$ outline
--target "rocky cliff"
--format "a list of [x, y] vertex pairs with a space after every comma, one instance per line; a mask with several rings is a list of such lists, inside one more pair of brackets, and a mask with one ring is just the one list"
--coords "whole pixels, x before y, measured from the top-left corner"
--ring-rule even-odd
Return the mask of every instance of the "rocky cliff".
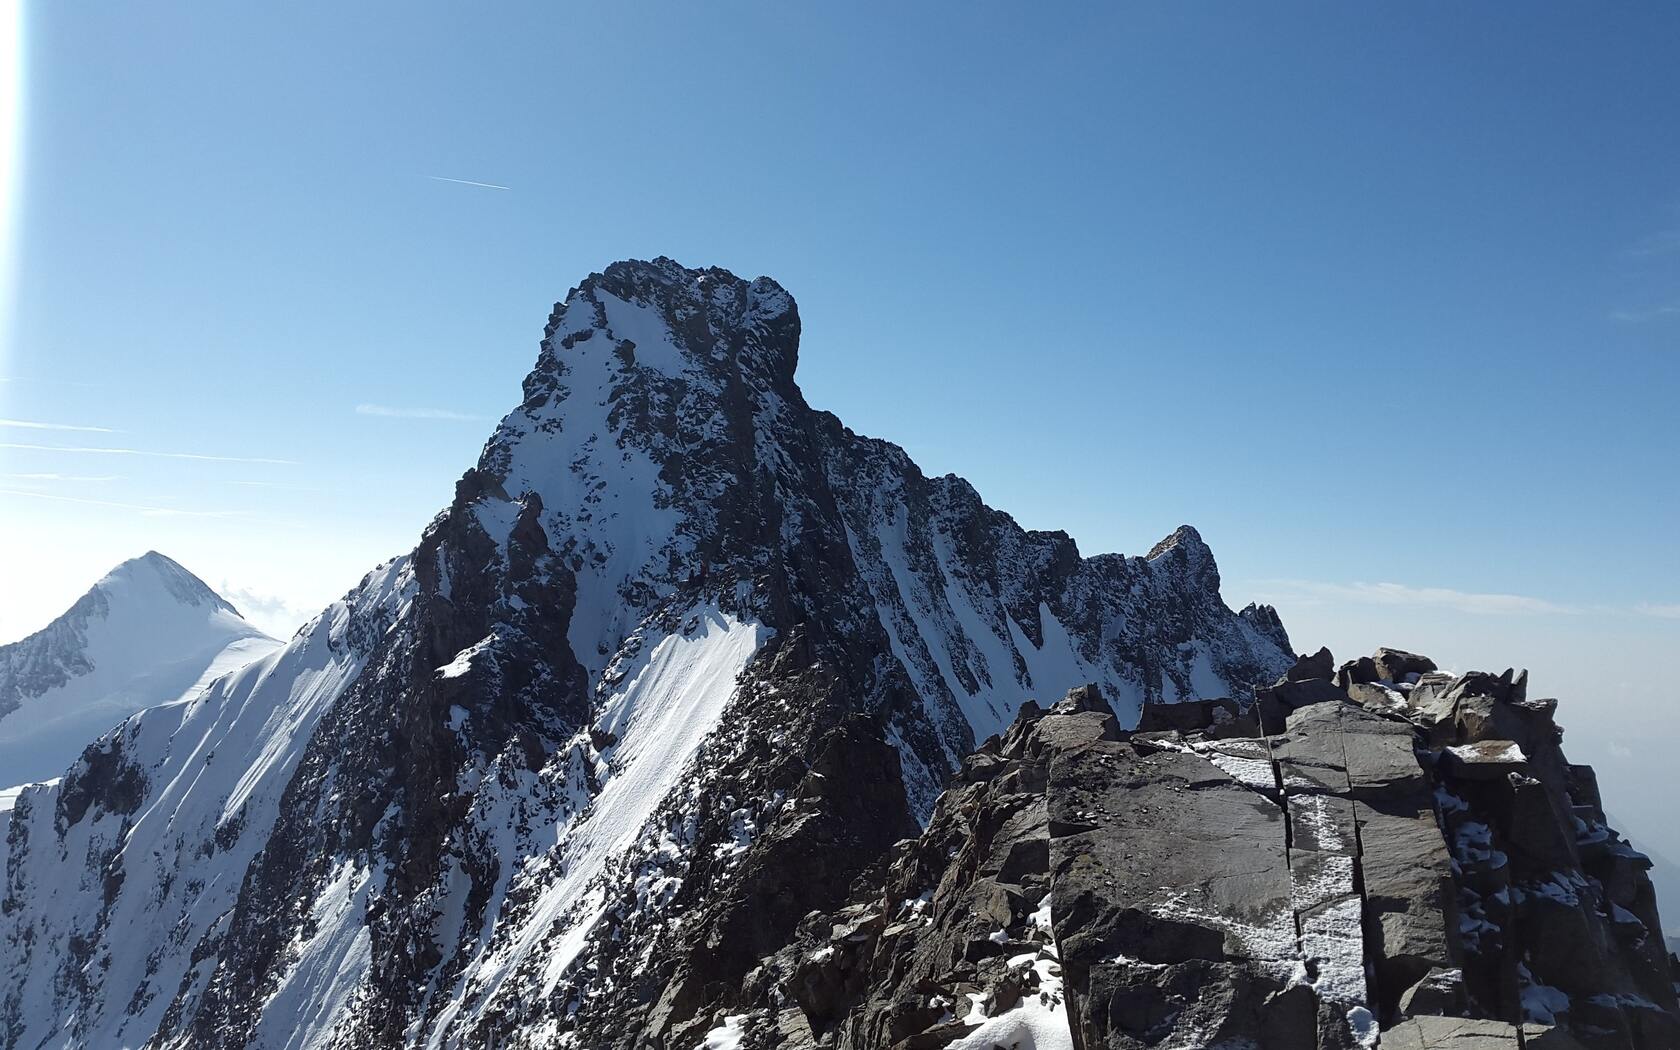
[[782, 948], [803, 915], [843, 904], [853, 878], [933, 812], [935, 798], [975, 743], [1011, 726], [1024, 700], [1095, 681], [1127, 725], [1156, 702], [1241, 693], [1289, 667], [1288, 640], [1270, 608], [1228, 609], [1212, 554], [1193, 529], [1179, 528], [1144, 557], [1084, 556], [1066, 534], [1023, 530], [957, 477], [926, 477], [897, 446], [857, 435], [806, 403], [794, 380], [801, 323], [792, 297], [776, 284], [658, 260], [609, 266], [554, 306], [523, 394], [412, 552], [379, 567], [272, 656], [221, 679], [191, 702], [139, 714], [99, 739], [55, 785], [26, 789], [16, 804], [0, 918], [0, 1047], [692, 1047], [762, 958]]
[[1148, 707], [1134, 732], [1123, 729], [1095, 686], [1078, 689], [1046, 712], [1027, 704], [1009, 729], [970, 755], [921, 836], [897, 844], [857, 882], [845, 907], [803, 919], [795, 939], [755, 970], [708, 1036], [752, 1047], [1158, 1050], [1315, 1048], [1613, 1049], [1680, 1047], [1679, 962], [1666, 954], [1646, 860], [1608, 827], [1590, 769], [1565, 761], [1553, 701], [1528, 698], [1526, 675], [1441, 675], [1425, 657], [1388, 649], [1336, 669], [1327, 651], [1303, 659], [1250, 703], [1222, 700]]

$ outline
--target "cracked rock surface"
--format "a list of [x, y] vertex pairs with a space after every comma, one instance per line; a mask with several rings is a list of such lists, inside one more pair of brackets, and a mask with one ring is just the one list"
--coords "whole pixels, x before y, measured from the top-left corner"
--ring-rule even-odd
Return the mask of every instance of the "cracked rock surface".
[[1095, 687], [1080, 688], [1047, 711], [1028, 703], [1008, 731], [971, 754], [920, 838], [896, 844], [838, 911], [807, 916], [794, 943], [767, 959], [743, 989], [732, 1019], [757, 1047], [1074, 1047], [1080, 1050], [1386, 1048], [1393, 1050], [1639, 1050], [1680, 1046], [1675, 960], [1663, 953], [1647, 862], [1606, 825], [1590, 772], [1563, 759], [1553, 701], [1528, 699], [1524, 675], [1442, 675], [1421, 655], [1384, 650], [1336, 669], [1325, 651], [1306, 658], [1248, 704], [1216, 700], [1146, 709], [1136, 731], [1121, 731]]

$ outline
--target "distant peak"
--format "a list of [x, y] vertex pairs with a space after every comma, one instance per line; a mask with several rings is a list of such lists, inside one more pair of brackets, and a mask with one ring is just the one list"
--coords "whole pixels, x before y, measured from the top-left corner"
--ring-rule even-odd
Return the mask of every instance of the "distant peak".
[[120, 563], [96, 584], [93, 590], [102, 592], [109, 598], [116, 592], [130, 592], [137, 595], [161, 592], [179, 603], [189, 605], [211, 605], [239, 615], [236, 609], [193, 573], [171, 558], [155, 550]]

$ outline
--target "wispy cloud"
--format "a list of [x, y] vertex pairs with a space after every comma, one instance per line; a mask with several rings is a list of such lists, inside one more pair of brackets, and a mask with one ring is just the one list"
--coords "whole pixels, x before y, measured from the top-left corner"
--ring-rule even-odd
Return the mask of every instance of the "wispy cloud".
[[248, 512], [221, 510], [215, 511], [182, 509], [68, 496], [37, 491], [0, 488], [0, 495], [18, 496], [43, 500], [132, 511], [149, 516], [166, 516], [228, 518], [249, 516]]
[[0, 442], [0, 448], [17, 449], [74, 454], [118, 455], [123, 456], [274, 465], [296, 465], [296, 461], [274, 458], [229, 456], [197, 453], [157, 451], [126, 448], [45, 445], [24, 443]]
[[0, 376], [0, 383], [39, 384], [43, 385], [75, 387], [94, 389], [101, 389], [101, 384], [83, 381], [23, 376]]
[[69, 431], [103, 433], [117, 433], [118, 431], [106, 427], [45, 422], [0, 418], [0, 427], [13, 428], [58, 431]]
[[218, 586], [217, 593], [233, 603], [243, 614], [269, 618], [301, 618], [302, 608], [279, 596], [254, 590], [248, 586], [236, 586], [222, 579], [222, 586]]
[[405, 408], [366, 403], [355, 405], [355, 414], [377, 417], [470, 422], [484, 422], [486, 417], [451, 410], [424, 408]]
[[10, 473], [0, 474], [0, 477], [21, 481], [49, 481], [75, 483], [100, 483], [120, 480], [118, 475], [76, 475], [51, 472], [33, 472], [31, 473]]
[[1582, 611], [1576, 607], [1536, 597], [1511, 594], [1470, 592], [1446, 587], [1419, 587], [1390, 582], [1365, 582], [1339, 583], [1294, 579], [1254, 580], [1254, 587], [1272, 593], [1262, 596], [1271, 602], [1288, 601], [1321, 603], [1338, 602], [1372, 605], [1432, 607], [1477, 614], [1511, 615], [1566, 614]]
[[1657, 256], [1680, 253], [1680, 228], [1660, 230], [1645, 237], [1626, 250], [1627, 254], [1637, 258]]
[[509, 191], [511, 187], [503, 185], [478, 181], [431, 175], [426, 175], [425, 178], [436, 181], [502, 191]]
[[294, 491], [319, 492], [324, 491], [321, 487], [316, 486], [249, 480], [230, 480], [228, 484], [246, 487]]
[[1342, 583], [1286, 578], [1252, 580], [1239, 586], [1268, 603], [1322, 606], [1340, 604], [1434, 608], [1481, 615], [1631, 615], [1680, 620], [1680, 603], [1643, 602], [1631, 604], [1598, 603], [1570, 604], [1533, 596], [1499, 593], [1471, 592], [1445, 587], [1420, 587], [1390, 582], [1362, 582]]
[[1610, 319], [1618, 323], [1635, 324], [1671, 317], [1680, 316], [1680, 304], [1667, 304], [1648, 309], [1638, 310], [1617, 309], [1609, 314]]

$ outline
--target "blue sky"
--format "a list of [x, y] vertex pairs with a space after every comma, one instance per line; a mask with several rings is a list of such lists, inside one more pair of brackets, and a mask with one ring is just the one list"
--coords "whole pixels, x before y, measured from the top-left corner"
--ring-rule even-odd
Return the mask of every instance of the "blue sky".
[[[0, 363], [0, 416], [111, 432], [0, 428], [0, 442], [209, 454], [285, 464], [0, 448], [0, 642], [37, 628], [118, 559], [156, 546], [284, 626], [346, 589], [372, 562], [407, 549], [518, 392], [552, 301], [612, 259], [658, 255], [776, 277], [798, 297], [806, 331], [799, 377], [811, 403], [905, 447], [930, 472], [957, 472], [1028, 526], [1069, 530], [1087, 551], [1141, 552], [1180, 522], [1194, 522], [1216, 548], [1232, 604], [1274, 599], [1301, 646], [1412, 645], [1456, 666], [1530, 664], [1540, 691], [1561, 693], [1584, 759], [1665, 773], [1649, 741], [1678, 739], [1671, 654], [1680, 646], [1680, 513], [1675, 402], [1680, 392], [1679, 8], [1669, 5], [934, 5], [497, 5], [495, 18], [457, 4], [79, 5], [27, 5], [14, 300]], [[471, 418], [359, 414], [358, 404]], [[1571, 704], [1614, 710], [1597, 730]]]

